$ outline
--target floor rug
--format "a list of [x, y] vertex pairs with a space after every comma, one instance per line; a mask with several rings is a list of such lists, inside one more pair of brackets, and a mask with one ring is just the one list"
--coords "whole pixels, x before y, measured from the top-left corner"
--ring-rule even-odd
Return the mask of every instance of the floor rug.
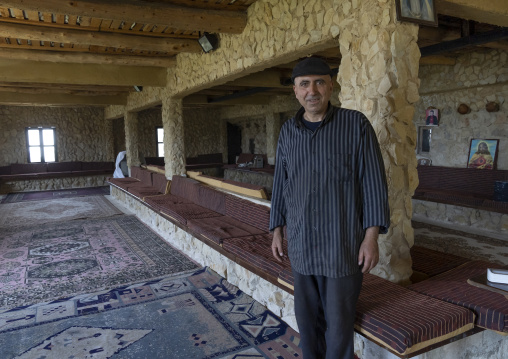
[[3, 358], [17, 358], [30, 359], [93, 358], [98, 359], [115, 358], [208, 359], [301, 358], [298, 334], [270, 311], [209, 269], [204, 268], [189, 276], [170, 277], [92, 294], [66, 298], [59, 301], [0, 311], [0, 347], [4, 351]]
[[46, 191], [28, 192], [10, 193], [5, 196], [0, 203], [14, 203], [28, 201], [34, 201], [51, 199], [64, 198], [69, 198], [85, 196], [106, 195], [110, 194], [110, 186], [103, 186], [101, 187], [80, 188]]
[[76, 219], [95, 218], [101, 218], [115, 215], [122, 214], [109, 200], [102, 196], [89, 196], [91, 197], [70, 198], [66, 198], [42, 201], [36, 201], [0, 204], [0, 228], [4, 228], [29, 224], [41, 224], [58, 221], [68, 221]]
[[197, 265], [192, 261], [172, 247], [134, 216], [121, 215], [107, 218], [50, 223], [43, 226], [37, 225], [7, 228], [0, 231], [0, 307], [10, 307], [34, 303], [42, 300], [107, 288], [119, 285], [159, 277], [168, 274], [197, 269]]
[[449, 253], [473, 260], [482, 260], [489, 261], [500, 264], [506, 264], [508, 261], [508, 240], [497, 239], [483, 235], [475, 234], [424, 223], [413, 221], [413, 225], [415, 236], [415, 245], [416, 245], [442, 252]]

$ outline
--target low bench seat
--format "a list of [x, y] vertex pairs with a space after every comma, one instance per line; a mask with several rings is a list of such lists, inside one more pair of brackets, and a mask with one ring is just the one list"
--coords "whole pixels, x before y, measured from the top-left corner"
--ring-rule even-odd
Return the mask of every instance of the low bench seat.
[[416, 271], [430, 277], [440, 274], [457, 267], [465, 263], [470, 261], [469, 259], [451, 254], [441, 252], [415, 245], [410, 250], [412, 261], [413, 261], [412, 266], [413, 271]]
[[407, 355], [421, 350], [427, 347], [454, 337], [469, 330], [473, 329], [475, 316], [470, 310], [415, 292], [396, 284], [371, 274], [365, 274], [362, 288], [357, 306], [355, 325], [355, 330], [382, 346], [387, 348], [400, 355]]
[[194, 219], [189, 219], [187, 222], [188, 227], [193, 231], [199, 233], [208, 239], [217, 244], [221, 245], [223, 240], [228, 238], [241, 237], [266, 233], [266, 232], [257, 228], [241, 222], [229, 216], [217, 216], [217, 217]]
[[[287, 258], [281, 263], [276, 260], [273, 256], [271, 248], [272, 240], [272, 234], [266, 233], [257, 235], [235, 238], [224, 239], [222, 243], [224, 249], [235, 255], [235, 261], [252, 272], [273, 283], [277, 283], [280, 273], [285, 270], [291, 271], [289, 260]], [[284, 253], [287, 253], [287, 241], [283, 241]]]
[[415, 284], [408, 286], [408, 288], [419, 293], [450, 303], [467, 308], [476, 314], [476, 319], [475, 325], [485, 329], [490, 329], [495, 331], [508, 333], [508, 301], [504, 295], [473, 286], [468, 284], [467, 280], [478, 276], [487, 272], [487, 268], [508, 268], [500, 265], [482, 261], [472, 261], [436, 276]]
[[155, 196], [146, 197], [144, 200], [147, 204], [157, 211], [159, 212], [165, 208], [170, 208], [175, 205], [180, 204], [188, 203], [192, 203], [192, 202], [184, 198], [170, 194]]
[[167, 193], [169, 182], [164, 175], [156, 173], [152, 173], [151, 178], [152, 186], [145, 186], [139, 187], [137, 186], [133, 188], [128, 188], [128, 191], [134, 195], [142, 200], [145, 200], [145, 197], [151, 196], [155, 196]]
[[162, 206], [160, 213], [164, 216], [168, 217], [178, 222], [183, 225], [188, 226], [190, 220], [199, 219], [204, 219], [213, 217], [217, 217], [221, 216], [221, 214], [206, 208], [193, 203], [183, 203], [181, 204], [177, 204], [166, 206]]

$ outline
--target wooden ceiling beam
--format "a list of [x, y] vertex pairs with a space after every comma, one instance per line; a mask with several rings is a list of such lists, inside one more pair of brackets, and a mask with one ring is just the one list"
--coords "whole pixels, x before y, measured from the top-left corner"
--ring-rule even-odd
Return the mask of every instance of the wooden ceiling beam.
[[500, 26], [507, 26], [508, 22], [508, 2], [505, 0], [491, 0], [487, 1], [471, 0], [436, 0], [436, 9], [439, 14], [451, 16], [469, 20], [473, 20], [478, 22]]
[[287, 74], [282, 74], [281, 72], [274, 70], [267, 70], [252, 74], [228, 83], [224, 86], [260, 87], [283, 88], [291, 88], [291, 86], [285, 86], [281, 84], [281, 79], [286, 78], [290, 78], [291, 75], [289, 71]]
[[0, 59], [24, 60], [65, 63], [107, 64], [114, 65], [150, 66], [161, 67], [168, 67], [176, 65], [176, 59], [172, 57], [139, 56], [115, 55], [109, 55], [97, 53], [66, 52], [62, 52], [40, 49], [35, 50], [21, 49], [11, 48], [2, 48], [0, 55]]
[[28, 25], [23, 25], [11, 23], [0, 23], [0, 37], [36, 41], [46, 41], [58, 43], [65, 43], [82, 44], [129, 49], [135, 49], [148, 51], [171, 52], [201, 52], [202, 50], [196, 40], [160, 38], [156, 38], [133, 35], [116, 34], [116, 33], [87, 32], [79, 30], [67, 30]]
[[166, 69], [155, 67], [127, 66], [87, 64], [78, 64], [56, 63], [0, 59], [0, 82], [16, 82], [73, 84], [88, 85], [141, 86], [145, 86], [164, 87], [166, 83]]
[[247, 21], [247, 12], [220, 11], [207, 9], [199, 9], [177, 6], [164, 2], [149, 2], [138, 0], [126, 0], [113, 3], [100, 0], [63, 0], [14, 0], [12, 1], [3, 1], [1, 6], [32, 11], [55, 13], [89, 17], [149, 24], [159, 24], [182, 30], [203, 31], [221, 33], [241, 33], [245, 28]]
[[109, 96], [105, 95], [101, 96], [85, 96], [62, 94], [31, 94], [11, 92], [0, 92], [0, 104], [5, 105], [14, 105], [18, 106], [22, 105], [27, 106], [35, 106], [39, 105], [48, 106], [60, 106], [64, 105], [83, 106], [97, 106], [120, 105], [126, 105], [127, 101], [127, 94], [121, 95]]
[[77, 91], [84, 90], [97, 93], [103, 91], [110, 92], [126, 92], [133, 91], [133, 86], [107, 86], [85, 85], [62, 84], [44, 83], [33, 83], [27, 82], [23, 83], [19, 82], [0, 82], [0, 87], [5, 88], [38, 88], [46, 90], [44, 91], [63, 90], [73, 90]]

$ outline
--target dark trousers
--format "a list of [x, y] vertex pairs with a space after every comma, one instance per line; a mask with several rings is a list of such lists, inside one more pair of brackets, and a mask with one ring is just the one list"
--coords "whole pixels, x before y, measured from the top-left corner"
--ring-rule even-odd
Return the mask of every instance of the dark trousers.
[[296, 319], [300, 333], [302, 353], [304, 359], [354, 359], [354, 326], [356, 307], [363, 280], [363, 274], [359, 273], [354, 275], [338, 278], [300, 274], [293, 270], [294, 280], [294, 294]]

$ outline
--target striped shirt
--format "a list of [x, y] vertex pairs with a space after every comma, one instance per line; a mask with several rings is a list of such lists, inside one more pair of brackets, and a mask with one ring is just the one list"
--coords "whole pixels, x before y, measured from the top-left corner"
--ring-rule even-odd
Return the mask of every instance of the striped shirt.
[[326, 116], [314, 133], [302, 124], [303, 108], [281, 127], [277, 149], [270, 221], [270, 230], [287, 224], [288, 252], [293, 269], [303, 275], [321, 275], [335, 278], [359, 273], [358, 258], [359, 249], [367, 228], [373, 226], [380, 226], [380, 233], [386, 233], [390, 223], [386, 178], [383, 161], [375, 133], [370, 123], [364, 115], [357, 111], [338, 108], [329, 105]]

